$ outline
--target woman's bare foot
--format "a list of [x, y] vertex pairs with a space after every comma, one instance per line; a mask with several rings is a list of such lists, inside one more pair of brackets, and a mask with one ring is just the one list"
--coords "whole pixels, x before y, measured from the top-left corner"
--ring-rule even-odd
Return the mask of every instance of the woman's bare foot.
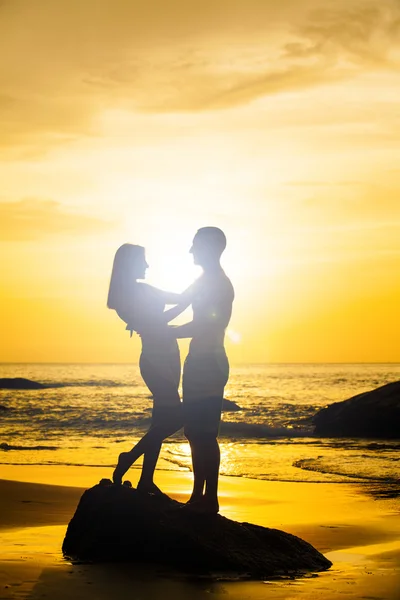
[[157, 495], [161, 495], [165, 496], [164, 492], [153, 482], [151, 483], [141, 483], [140, 480], [137, 486], [137, 490], [143, 493], [147, 493]]
[[129, 469], [132, 464], [131, 458], [129, 452], [124, 452], [119, 455], [118, 463], [113, 473], [112, 477], [114, 484], [118, 485], [122, 485], [122, 478]]

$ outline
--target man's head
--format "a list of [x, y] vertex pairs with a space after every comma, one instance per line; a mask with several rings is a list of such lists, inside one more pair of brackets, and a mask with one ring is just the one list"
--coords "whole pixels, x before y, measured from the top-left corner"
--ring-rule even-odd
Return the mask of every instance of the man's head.
[[194, 238], [190, 252], [193, 256], [194, 263], [203, 267], [211, 266], [219, 263], [220, 258], [226, 246], [226, 237], [222, 230], [216, 227], [204, 227], [198, 230]]

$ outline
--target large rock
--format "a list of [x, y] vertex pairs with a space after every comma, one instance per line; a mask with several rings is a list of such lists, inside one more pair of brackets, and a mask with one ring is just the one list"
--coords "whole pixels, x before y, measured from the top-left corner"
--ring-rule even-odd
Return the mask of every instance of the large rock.
[[25, 389], [29, 390], [36, 389], [42, 389], [46, 387], [46, 386], [40, 383], [24, 378], [0, 378], [0, 389]]
[[76, 560], [141, 562], [154, 564], [194, 575], [241, 577], [260, 579], [283, 575], [300, 575], [307, 571], [319, 571], [328, 569], [332, 564], [311, 545], [297, 537], [275, 529], [269, 529], [246, 523], [239, 523], [217, 515], [195, 515], [183, 510], [181, 504], [167, 497], [144, 494], [126, 486], [115, 486], [104, 481], [83, 493], [74, 516], [68, 526], [62, 549], [65, 556]]
[[400, 380], [385, 385], [371, 391], [360, 394], [341, 402], [334, 403], [318, 412], [313, 418], [315, 429], [314, 433], [321, 436], [379, 438], [400, 438]]

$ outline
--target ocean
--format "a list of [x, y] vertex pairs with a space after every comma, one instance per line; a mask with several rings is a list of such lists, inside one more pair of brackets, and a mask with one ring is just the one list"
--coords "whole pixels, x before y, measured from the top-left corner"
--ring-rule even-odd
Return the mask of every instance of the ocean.
[[[260, 364], [233, 366], [224, 396], [241, 406], [241, 411], [223, 413], [220, 438], [221, 452], [221, 475], [281, 481], [353, 483], [377, 494], [398, 495], [400, 487], [400, 441], [387, 440], [339, 439], [314, 437], [309, 419], [317, 410], [331, 403], [400, 379], [400, 364]], [[45, 384], [48, 388], [40, 390], [0, 390], [0, 463], [11, 465], [68, 465], [109, 466], [111, 475], [119, 453], [129, 449], [149, 427], [152, 401], [136, 365], [130, 364], [7, 364], [0, 365], [0, 377], [25, 377]], [[181, 432], [164, 442], [158, 466], [162, 470], [190, 470], [190, 449]]]

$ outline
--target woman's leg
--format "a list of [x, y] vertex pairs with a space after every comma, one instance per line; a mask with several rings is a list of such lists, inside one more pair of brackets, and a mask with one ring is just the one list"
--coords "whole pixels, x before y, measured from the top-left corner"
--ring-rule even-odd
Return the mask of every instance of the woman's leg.
[[147, 386], [152, 393], [154, 401], [153, 416], [153, 425], [160, 424], [165, 426], [165, 431], [161, 432], [162, 438], [158, 446], [154, 444], [144, 455], [142, 471], [138, 485], [138, 489], [150, 492], [160, 492], [153, 480], [155, 470], [163, 440], [177, 431], [184, 425], [181, 414], [182, 408], [178, 391], [181, 371], [179, 348], [175, 341], [170, 352], [165, 353], [161, 358], [160, 354], [156, 363], [147, 359], [143, 353], [140, 360], [141, 375]]
[[122, 478], [128, 470], [141, 455], [145, 453], [144, 463], [142, 471], [141, 482], [147, 484], [152, 483], [155, 468], [163, 440], [178, 431], [183, 425], [180, 412], [174, 407], [168, 410], [174, 411], [175, 414], [161, 422], [155, 423], [136, 445], [128, 452], [124, 452], [120, 454], [117, 466], [113, 474], [113, 481], [117, 484], [122, 484]]
[[156, 466], [159, 456], [161, 449], [162, 443], [161, 441], [158, 445], [154, 444], [154, 447], [148, 450], [144, 453], [143, 460], [142, 470], [141, 475], [139, 481], [137, 485], [137, 489], [144, 491], [150, 492], [152, 491], [157, 492], [158, 489], [153, 480], [155, 470]]
[[154, 487], [153, 476], [163, 440], [179, 430], [183, 425], [181, 410], [182, 409], [178, 390], [180, 378], [180, 358], [178, 345], [176, 341], [170, 352], [157, 356], [157, 360], [150, 360], [142, 353], [139, 361], [140, 371], [143, 379], [153, 396], [154, 402], [152, 425], [149, 430], [130, 452], [120, 453], [118, 464], [113, 474], [114, 483], [122, 483], [122, 478], [131, 465], [144, 453], [144, 458], [141, 478], [140, 479], [141, 487]]

